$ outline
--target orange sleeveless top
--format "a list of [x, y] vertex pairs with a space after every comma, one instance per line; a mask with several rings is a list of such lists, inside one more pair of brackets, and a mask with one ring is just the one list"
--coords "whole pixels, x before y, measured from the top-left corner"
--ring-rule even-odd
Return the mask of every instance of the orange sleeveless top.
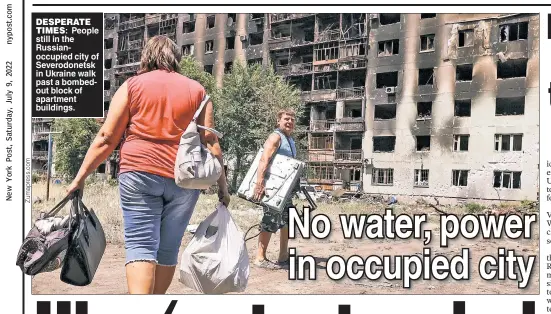
[[180, 138], [187, 127], [206, 93], [202, 85], [178, 73], [156, 70], [127, 79], [128, 91], [128, 98], [130, 110], [130, 119], [120, 151], [120, 173], [131, 171], [145, 172], [174, 179], [174, 167]]

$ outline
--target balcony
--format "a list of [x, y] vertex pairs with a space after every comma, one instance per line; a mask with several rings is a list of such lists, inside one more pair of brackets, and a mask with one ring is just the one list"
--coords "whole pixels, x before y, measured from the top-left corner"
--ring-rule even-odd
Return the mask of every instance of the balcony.
[[125, 31], [131, 29], [137, 28], [145, 26], [145, 17], [140, 18], [134, 19], [131, 20], [119, 23], [119, 31]]
[[365, 88], [363, 87], [354, 87], [350, 88], [339, 88], [337, 91], [337, 99], [363, 99], [365, 96]]
[[120, 47], [119, 52], [129, 51], [134, 50], [142, 50], [144, 46], [144, 40], [142, 39], [139, 39], [131, 41], [129, 40], [123, 43], [123, 46]]
[[359, 132], [363, 132], [364, 130], [364, 119], [360, 117], [361, 118], [346, 118], [338, 119], [335, 124], [335, 131], [346, 131]]
[[315, 42], [317, 43], [340, 40], [341, 34], [340, 30], [327, 30], [329, 31], [324, 31], [318, 34], [319, 35], [315, 38]]
[[46, 125], [42, 124], [43, 125], [37, 124], [35, 125], [33, 125], [32, 132], [33, 134], [38, 133], [47, 133], [51, 132], [51, 128], [52, 129], [50, 125]]
[[313, 132], [331, 132], [336, 129], [335, 128], [335, 120], [311, 120], [310, 123], [310, 131]]
[[115, 74], [131, 74], [136, 73], [139, 69], [140, 63], [138, 62], [134, 62], [136, 63], [132, 63], [120, 65], [115, 66]]
[[57, 129], [50, 124], [34, 124], [32, 127], [32, 133], [44, 133], [57, 132]]
[[328, 72], [337, 71], [339, 67], [337, 62], [330, 62], [332, 63], [327, 63], [319, 64], [315, 65], [314, 70], [315, 73], [319, 73]]
[[147, 14], [145, 18], [146, 24], [153, 24], [158, 23], [163, 21], [167, 21], [172, 19], [176, 19], [178, 18], [178, 14]]
[[367, 68], [367, 60], [365, 59], [355, 59], [351, 60], [339, 60], [338, 67], [339, 70], [342, 71], [358, 69], [362, 69]]
[[360, 24], [355, 24], [354, 26], [343, 32], [343, 39], [348, 40], [350, 40], [360, 38], [364, 38], [368, 36], [369, 34], [366, 27], [366, 23], [358, 23]]
[[336, 97], [336, 90], [330, 89], [321, 89], [317, 90], [313, 90], [310, 95], [310, 100], [311, 102], [330, 101], [334, 101]]
[[282, 75], [286, 76], [307, 74], [312, 72], [312, 63], [302, 63], [298, 64], [293, 64], [281, 66], [276, 66], [276, 73]]
[[347, 163], [361, 163], [362, 161], [362, 150], [336, 150], [335, 153], [334, 162]]
[[333, 162], [335, 156], [334, 155], [334, 151], [332, 150], [310, 150], [308, 153], [308, 161], [311, 162]]
[[33, 142], [40, 141], [47, 141], [49, 137], [48, 134], [41, 133], [43, 134], [32, 134], [32, 140]]
[[34, 159], [43, 160], [47, 160], [48, 156], [48, 151], [35, 151], [33, 150], [32, 154], [32, 158]]
[[310, 45], [314, 43], [313, 41], [308, 41], [303, 38], [299, 38], [290, 36], [287, 36], [283, 37], [273, 37], [269, 38], [269, 49], [272, 50], [279, 50], [288, 49], [292, 47], [296, 47]]
[[275, 23], [292, 20], [298, 19], [315, 15], [316, 14], [308, 13], [282, 13], [278, 14], [270, 14], [271, 22], [271, 23]]

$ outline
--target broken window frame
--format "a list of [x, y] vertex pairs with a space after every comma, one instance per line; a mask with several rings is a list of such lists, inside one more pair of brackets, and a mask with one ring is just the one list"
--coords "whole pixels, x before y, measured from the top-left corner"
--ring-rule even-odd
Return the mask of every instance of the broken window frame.
[[335, 169], [333, 165], [309, 165], [308, 167], [310, 172], [312, 173], [312, 177], [309, 177], [313, 180], [334, 180], [335, 176]]
[[[421, 13], [420, 15], [420, 19], [427, 19], [436, 18], [437, 14], [435, 13]], [[424, 16], [422, 15], [430, 15], [428, 16], [422, 17]]]
[[[373, 136], [372, 139], [373, 143], [372, 148], [373, 153], [394, 153], [396, 148], [396, 136]], [[384, 142], [387, 141], [389, 142]]]
[[[359, 118], [363, 118], [362, 113], [362, 107], [361, 105], [359, 106], [345, 106], [344, 111], [343, 117], [346, 118], [354, 118], [358, 119]], [[354, 113], [356, 113], [356, 116], [354, 116]], [[358, 114], [359, 112], [359, 116]]]
[[257, 20], [264, 19], [264, 13], [251, 13], [250, 16], [250, 20]]
[[[210, 15], [206, 17], [205, 26], [206, 24], [206, 29], [211, 29], [215, 28], [216, 22], [216, 15]], [[210, 26], [210, 21], [212, 18], [212, 26]]]
[[457, 170], [452, 170], [452, 186], [459, 187], [467, 187], [468, 185], [468, 180], [469, 170], [463, 170], [455, 169]]
[[232, 26], [236, 24], [237, 18], [237, 14], [235, 13], [228, 13], [227, 16], [227, 21], [229, 21], [231, 17], [232, 23], [233, 24], [229, 24], [228, 22], [228, 26]]
[[[472, 111], [472, 100], [470, 99], [455, 99], [454, 102], [454, 117], [458, 117], [462, 118], [463, 117], [468, 118], [466, 117], [471, 117]], [[459, 115], [459, 112], [467, 111], [467, 109], [462, 110], [458, 110], [459, 106], [467, 104], [468, 102], [468, 115]]]
[[182, 27], [183, 25], [182, 32], [184, 34], [191, 34], [195, 32], [195, 22], [193, 21], [186, 21], [188, 22], [183, 22]]
[[[349, 138], [350, 150], [354, 151], [361, 150], [362, 150], [363, 146], [363, 138], [360, 136], [352, 136]], [[355, 143], [356, 145], [353, 144]]]
[[[249, 45], [253, 46], [255, 45], [259, 45], [263, 44], [264, 41], [264, 37], [263, 32], [257, 32], [255, 33], [251, 33], [248, 35]], [[260, 38], [260, 42], [257, 42], [256, 39]], [[256, 40], [253, 40], [254, 39]]]
[[358, 57], [362, 57], [367, 55], [366, 43], [365, 40], [361, 40], [358, 42], [348, 43], [341, 45], [339, 45], [338, 52], [338, 58], [341, 59]]
[[[389, 87], [397, 87], [399, 82], [399, 72], [397, 71], [392, 71], [388, 72], [382, 72], [376, 73], [376, 88], [379, 89]], [[392, 85], [385, 85], [381, 83], [380, 85], [379, 83], [379, 78], [383, 79], [382, 77], [386, 74], [390, 74], [391, 73], [396, 73], [396, 83]]]
[[[421, 68], [419, 69], [418, 70], [418, 86], [434, 86], [434, 80], [435, 72], [434, 68]], [[427, 72], [431, 71], [431, 74], [429, 78], [426, 83], [422, 84], [421, 75], [422, 71], [426, 71]]]
[[[474, 65], [471, 63], [465, 63], [463, 64], [457, 64], [455, 70], [456, 70], [456, 74], [455, 76], [456, 82], [471, 82], [473, 79]], [[461, 74], [468, 73], [464, 70], [462, 69], [470, 67], [470, 76], [468, 77], [463, 78], [459, 78], [460, 74], [462, 76]]]
[[[526, 99], [523, 95], [523, 97], [500, 97], [496, 98], [496, 104], [495, 115], [498, 116], [511, 116], [524, 115], [525, 113], [526, 107]], [[505, 110], [500, 110], [504, 113], [498, 113], [498, 108], [499, 110], [500, 103], [502, 104], [501, 105], [510, 107], [514, 108], [518, 105], [519, 109], [521, 108], [522, 112], [518, 111], [521, 113], [514, 112], [510, 112]], [[514, 100], [522, 99], [522, 105], [518, 104], [504, 104], [502, 102], [506, 99], [516, 99]], [[509, 109], [506, 107], [504, 108], [500, 108], [503, 109]]]
[[[416, 152], [429, 152], [431, 149], [431, 136], [429, 135], [419, 135], [417, 136], [416, 137]], [[429, 138], [428, 145], [429, 146], [419, 149], [420, 144], [419, 142], [420, 138]]]
[[414, 187], [418, 187], [427, 188], [429, 187], [429, 169], [415, 169], [414, 174], [414, 184], [413, 182]]
[[334, 140], [333, 135], [312, 135], [309, 142], [309, 149], [314, 150], [334, 150]]
[[234, 50], [235, 48], [235, 42], [236, 38], [235, 36], [225, 37], [225, 50]]
[[113, 59], [111, 58], [107, 59], [104, 59], [104, 68], [107, 69], [111, 69], [113, 66]]
[[[205, 41], [205, 54], [210, 54], [214, 52], [214, 40], [208, 40], [210, 41]], [[209, 51], [209, 47], [210, 45], [210, 49]]]
[[[474, 37], [474, 29], [467, 29], [463, 30], [460, 30], [458, 33], [458, 47], [460, 48], [473, 47], [474, 45], [475, 38]], [[471, 39], [470, 44], [466, 44], [466, 40], [468, 36], [466, 35], [469, 34]], [[462, 39], [461, 41], [461, 36], [463, 36], [463, 45], [461, 45]]]
[[106, 50], [108, 49], [112, 49], [114, 46], [114, 38], [108, 38], [104, 39], [104, 46]]
[[[374, 120], [377, 121], [384, 121], [395, 120], [396, 118], [397, 103], [390, 103], [388, 104], [382, 104], [374, 105]], [[392, 106], [394, 115], [390, 118], [386, 118], [380, 117], [380, 113], [383, 113], [379, 110], [379, 115], [377, 114], [378, 112], [378, 108], [382, 110], [384, 111], [382, 112], [390, 112], [393, 111], [386, 108], [390, 106]]]
[[[427, 34], [425, 35], [421, 35], [420, 38], [420, 51], [421, 53], [426, 52], [434, 52], [435, 50], [435, 34]], [[429, 46], [431, 46], [430, 43], [432, 43], [432, 47]], [[423, 48], [425, 45], [425, 49]]]
[[392, 186], [393, 184], [393, 168], [373, 168], [372, 171], [372, 177], [371, 184], [374, 186]]
[[332, 75], [319, 75], [321, 76], [316, 76], [314, 82], [314, 90], [324, 90], [322, 91], [336, 90], [337, 86], [337, 77]]
[[455, 134], [453, 140], [454, 138], [453, 145], [453, 151], [456, 152], [468, 152], [469, 148], [468, 150], [469, 145], [470, 135], [466, 134]]
[[[432, 118], [432, 106], [433, 102], [431, 101], [427, 101], [429, 102], [417, 102], [417, 120], [428, 120]], [[421, 106], [426, 105], [427, 103], [429, 108], [428, 111], [428, 115], [422, 115], [422, 112], [420, 112]]]
[[291, 39], [292, 28], [290, 23], [287, 25], [278, 25], [278, 27], [276, 27], [272, 28], [270, 33], [272, 39], [280, 40], [284, 40]]
[[[528, 40], [529, 30], [529, 21], [522, 21], [522, 22], [503, 24], [499, 26], [499, 42], [505, 43], [510, 42], [525, 40]], [[520, 38], [521, 30], [521, 25], [526, 25], [526, 38]], [[512, 28], [516, 28], [516, 38], [514, 39], [510, 39], [512, 32]]]
[[330, 42], [328, 43], [324, 43], [316, 45], [314, 49], [314, 61], [322, 61], [337, 60], [339, 57], [339, 52], [340, 48], [338, 42]]
[[[499, 152], [522, 152], [523, 134], [515, 133], [517, 134], [495, 134], [495, 140], [494, 151]], [[504, 143], [507, 143], [508, 148], [504, 148]]]
[[[394, 40], [380, 41], [379, 40], [378, 47], [378, 57], [384, 57], [396, 55], [399, 55], [399, 39], [392, 39]], [[381, 47], [382, 45], [383, 49], [381, 51]]]
[[[391, 25], [401, 23], [401, 14], [389, 13], [383, 14], [385, 13], [380, 13], [378, 17], [380, 25]], [[398, 15], [398, 21], [393, 22], [389, 23], [382, 23], [383, 17], [385, 15]]]
[[[497, 170], [495, 170], [493, 178], [493, 187], [499, 189], [522, 189], [522, 171]], [[504, 178], [508, 177], [508, 182], [505, 182]], [[516, 182], [518, 184], [515, 188]], [[498, 181], [495, 180], [500, 180]]]
[[[528, 70], [528, 58], [520, 58], [518, 59], [510, 59], [504, 62], [498, 62], [496, 66], [497, 76], [496, 76], [498, 80], [502, 80], [518, 78], [526, 78]], [[501, 68], [506, 66], [514, 68], [512, 75], [508, 76], [504, 76], [505, 69]], [[515, 64], [520, 63], [522, 64]]]
[[[208, 73], [213, 74], [214, 65], [204, 65], [204, 71]], [[210, 71], [207, 70], [207, 68], [210, 68]]]
[[193, 56], [194, 54], [194, 44], [189, 44], [187, 45], [183, 45], [182, 48], [182, 56]]

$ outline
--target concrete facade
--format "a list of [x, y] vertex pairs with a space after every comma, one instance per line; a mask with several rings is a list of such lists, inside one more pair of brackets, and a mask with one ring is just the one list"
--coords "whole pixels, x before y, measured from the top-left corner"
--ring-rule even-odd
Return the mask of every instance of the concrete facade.
[[[358, 13], [354, 14], [105, 14], [105, 99], [107, 108], [112, 95], [124, 80], [136, 72], [141, 49], [148, 37], [160, 34], [168, 35], [181, 47], [183, 54], [191, 54], [213, 75], [220, 87], [224, 72], [230, 71], [232, 63], [237, 60], [271, 66], [301, 90], [308, 117], [307, 182], [324, 190], [340, 190], [412, 197], [436, 197], [452, 199], [507, 200], [537, 200], [539, 187], [539, 14], [387, 14]], [[105, 171], [114, 175], [118, 158], [116, 153], [106, 164]]]
[[[398, 56], [379, 58], [372, 44], [367, 86], [368, 94], [367, 109], [389, 103], [384, 92], [376, 87], [376, 73], [396, 71], [398, 75], [396, 118], [376, 121], [373, 115], [375, 110], [368, 110], [363, 146], [364, 158], [371, 158], [369, 168], [364, 174], [364, 192], [409, 195], [498, 200], [534, 200], [538, 198], [539, 184], [539, 65], [539, 17], [530, 15], [468, 17], [459, 15], [442, 15], [429, 19], [420, 19], [419, 15], [403, 15], [400, 24], [382, 26], [372, 30], [372, 42], [398, 38], [402, 44]], [[498, 69], [503, 63], [500, 57], [507, 61], [526, 59], [526, 73], [512, 78], [497, 78]], [[528, 22], [527, 39], [501, 42], [501, 25]], [[495, 151], [495, 137], [502, 134], [521, 134], [522, 144], [514, 149]], [[522, 113], [496, 114], [496, 102], [508, 101], [517, 96], [523, 103]], [[394, 136], [396, 140], [393, 152], [378, 152], [373, 150], [373, 137]], [[393, 169], [393, 181], [391, 185], [378, 184], [373, 175], [377, 169]], [[507, 185], [507, 175], [494, 185], [494, 176], [509, 171], [520, 172], [520, 184]], [[426, 34], [435, 34], [434, 51], [420, 52], [420, 37]], [[470, 100], [470, 115], [466, 117], [458, 116], [454, 111], [455, 100]], [[433, 84], [419, 86], [419, 69], [434, 69]], [[472, 78], [461, 81], [456, 77], [456, 67], [464, 64], [472, 65]], [[470, 46], [459, 47], [458, 32], [473, 31], [473, 40]], [[423, 118], [418, 116], [418, 102], [432, 102], [430, 117]], [[468, 147], [461, 151], [454, 151], [454, 136], [468, 136]], [[430, 136], [430, 150], [418, 151], [415, 141], [421, 136]], [[416, 184], [415, 172], [422, 169], [428, 170], [428, 183]], [[453, 181], [453, 170], [466, 170], [467, 180], [461, 184]]]

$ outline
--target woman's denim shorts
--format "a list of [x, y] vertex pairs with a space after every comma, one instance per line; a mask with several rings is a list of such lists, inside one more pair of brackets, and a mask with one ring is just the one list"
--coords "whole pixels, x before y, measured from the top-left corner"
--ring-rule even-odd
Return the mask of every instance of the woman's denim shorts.
[[123, 212], [126, 264], [136, 261], [149, 261], [166, 266], [173, 266], [177, 265], [179, 250], [183, 236], [196, 205], [200, 192], [199, 190], [184, 189], [177, 186], [173, 179], [142, 172], [125, 172], [119, 175], [120, 202]]

